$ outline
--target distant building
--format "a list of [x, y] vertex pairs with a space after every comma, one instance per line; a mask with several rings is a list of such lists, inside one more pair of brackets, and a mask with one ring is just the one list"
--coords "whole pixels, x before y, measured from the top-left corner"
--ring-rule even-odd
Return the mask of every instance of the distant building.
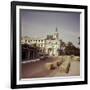
[[58, 56], [59, 54], [58, 50], [60, 49], [60, 45], [59, 34], [57, 28], [56, 29], [56, 30], [54, 34], [52, 35], [47, 35], [46, 38], [33, 38], [28, 36], [22, 37], [21, 42], [21, 44], [27, 44], [31, 45], [35, 44], [36, 46], [40, 48], [41, 52], [47, 54], [51, 56]]

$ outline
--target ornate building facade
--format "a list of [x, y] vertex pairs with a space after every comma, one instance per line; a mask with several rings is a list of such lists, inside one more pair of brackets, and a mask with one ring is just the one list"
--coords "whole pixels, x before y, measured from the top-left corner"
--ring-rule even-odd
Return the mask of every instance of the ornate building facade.
[[60, 45], [59, 34], [57, 28], [56, 29], [56, 30], [54, 34], [52, 35], [47, 35], [46, 38], [32, 38], [27, 36], [23, 37], [22, 36], [21, 43], [22, 44], [24, 44], [35, 45], [40, 48], [41, 51], [39, 52], [47, 54], [50, 56], [58, 56], [59, 54], [58, 50], [60, 49]]

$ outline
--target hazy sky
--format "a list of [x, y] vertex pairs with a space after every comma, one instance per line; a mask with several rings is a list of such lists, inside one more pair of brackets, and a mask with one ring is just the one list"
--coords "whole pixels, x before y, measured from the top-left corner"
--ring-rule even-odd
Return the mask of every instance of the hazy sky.
[[78, 40], [78, 36], [80, 36], [80, 13], [68, 12], [56, 12], [52, 11], [54, 12], [43, 11], [27, 10], [20, 10], [21, 20], [20, 18], [21, 24], [21, 36], [39, 37], [46, 37], [47, 34], [51, 34], [50, 35], [54, 33], [56, 29], [56, 27], [58, 28], [59, 38], [66, 42], [70, 41], [74, 43], [73, 44], [77, 46]]

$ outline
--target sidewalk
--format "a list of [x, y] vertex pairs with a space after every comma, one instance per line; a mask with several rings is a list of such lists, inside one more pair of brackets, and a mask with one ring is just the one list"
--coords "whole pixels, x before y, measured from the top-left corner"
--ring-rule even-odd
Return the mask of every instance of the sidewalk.
[[40, 61], [40, 58], [36, 58], [38, 59], [33, 59], [24, 61], [20, 62], [24, 64], [28, 63]]

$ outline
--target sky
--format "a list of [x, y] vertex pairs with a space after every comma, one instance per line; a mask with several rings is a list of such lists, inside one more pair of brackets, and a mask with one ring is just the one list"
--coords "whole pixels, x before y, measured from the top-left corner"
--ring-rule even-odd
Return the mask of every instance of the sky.
[[24, 37], [22, 36], [36, 37], [40, 37], [40, 38], [44, 37], [45, 38], [49, 33], [50, 35], [53, 34], [55, 32], [56, 28], [57, 27], [59, 35], [59, 39], [61, 39], [65, 42], [68, 43], [66, 42], [70, 41], [76, 46], [78, 46], [78, 38], [80, 35], [80, 13], [74, 12], [60, 12], [60, 11], [58, 12], [54, 11], [50, 12], [52, 11], [47, 11], [33, 10], [29, 10], [21, 9], [20, 12], [20, 16], [21, 32], [21, 36]]

